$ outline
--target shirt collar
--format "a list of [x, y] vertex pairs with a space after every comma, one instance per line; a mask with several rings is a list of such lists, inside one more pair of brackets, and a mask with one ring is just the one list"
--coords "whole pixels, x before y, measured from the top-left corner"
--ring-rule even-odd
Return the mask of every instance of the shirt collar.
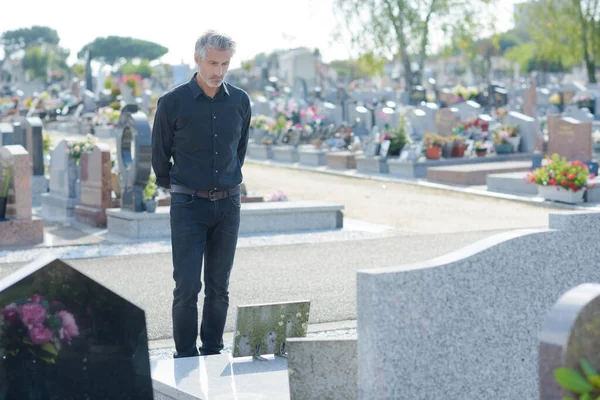
[[[196, 80], [197, 75], [197, 71], [190, 80], [188, 84], [189, 87], [194, 97], [195, 98], [206, 93], [203, 90], [198, 84]], [[230, 96], [229, 91], [225, 82], [223, 82], [220, 87], [220, 89], [217, 93], [215, 97], [220, 97], [222, 91], [225, 95]]]

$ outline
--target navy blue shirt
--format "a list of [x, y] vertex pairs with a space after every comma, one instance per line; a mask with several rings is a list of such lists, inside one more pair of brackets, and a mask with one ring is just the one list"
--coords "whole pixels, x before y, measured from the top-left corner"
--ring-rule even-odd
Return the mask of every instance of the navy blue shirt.
[[152, 133], [152, 164], [159, 186], [169, 188], [171, 183], [181, 185], [198, 190], [223, 190], [230, 189], [240, 184], [243, 179], [241, 170], [245, 159], [251, 115], [250, 99], [247, 93], [241, 89], [224, 82], [213, 99], [207, 96], [197, 83], [195, 74], [189, 82], [176, 87], [159, 98]]

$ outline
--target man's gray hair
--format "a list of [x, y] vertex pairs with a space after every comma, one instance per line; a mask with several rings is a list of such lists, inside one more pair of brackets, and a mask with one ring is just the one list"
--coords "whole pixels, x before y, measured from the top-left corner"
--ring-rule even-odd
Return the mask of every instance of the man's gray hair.
[[201, 35], [197, 40], [195, 46], [195, 53], [200, 59], [206, 56], [207, 49], [228, 50], [235, 54], [236, 44], [229, 36], [217, 32], [213, 30], [208, 30]]

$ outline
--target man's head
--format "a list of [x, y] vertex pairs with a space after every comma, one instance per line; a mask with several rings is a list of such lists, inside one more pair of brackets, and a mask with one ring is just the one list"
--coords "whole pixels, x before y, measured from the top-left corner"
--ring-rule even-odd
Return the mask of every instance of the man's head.
[[222, 84], [229, 66], [230, 61], [235, 51], [236, 43], [228, 36], [209, 30], [199, 37], [196, 42], [194, 59], [198, 67], [198, 74], [205, 83], [210, 87], [218, 87]]

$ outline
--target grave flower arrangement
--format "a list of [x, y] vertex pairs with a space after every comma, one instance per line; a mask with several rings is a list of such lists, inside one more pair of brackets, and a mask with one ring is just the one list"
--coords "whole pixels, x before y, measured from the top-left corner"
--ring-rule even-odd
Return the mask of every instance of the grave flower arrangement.
[[557, 154], [553, 154], [552, 157], [546, 157], [547, 163], [531, 172], [528, 176], [529, 183], [533, 183], [542, 186], [551, 186], [568, 190], [574, 192], [578, 192], [587, 188], [588, 184], [588, 178], [593, 178], [594, 174], [589, 174], [589, 170], [586, 164], [580, 161], [574, 161], [568, 162], [565, 157], [561, 157]]
[[573, 397], [563, 397], [563, 400], [588, 399], [596, 399], [600, 397], [600, 375], [592, 365], [587, 360], [582, 358], [580, 361], [581, 370], [583, 374], [575, 369], [566, 367], [557, 368], [554, 372], [554, 375], [557, 382], [562, 388], [567, 390], [576, 395]]
[[96, 138], [90, 134], [86, 135], [86, 140], [74, 142], [75, 141], [67, 141], [67, 148], [65, 151], [71, 159], [73, 159], [78, 163], [83, 152], [91, 151], [96, 143]]
[[286, 201], [288, 200], [287, 196], [284, 192], [280, 191], [276, 191], [266, 198], [266, 201], [272, 202], [279, 201]]
[[2, 311], [2, 318], [0, 342], [0, 347], [6, 355], [15, 356], [32, 357], [54, 364], [62, 346], [71, 344], [72, 339], [80, 335], [79, 328], [73, 315], [65, 309], [61, 303], [55, 301], [51, 302], [37, 294], [29, 298], [22, 298], [5, 306]]

